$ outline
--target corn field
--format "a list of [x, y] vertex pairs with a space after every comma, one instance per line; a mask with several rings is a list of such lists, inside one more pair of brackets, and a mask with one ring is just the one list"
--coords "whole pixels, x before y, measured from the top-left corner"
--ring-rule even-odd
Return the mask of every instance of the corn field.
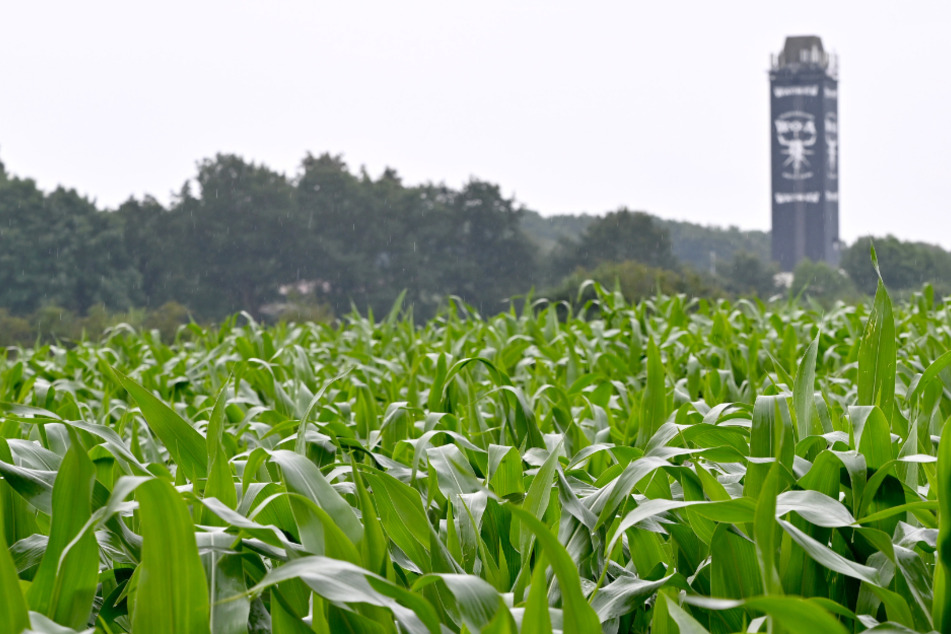
[[243, 315], [211, 330], [191, 325], [170, 345], [154, 333], [116, 327], [97, 340], [9, 351], [0, 361], [0, 590], [0, 631], [137, 633], [472, 632], [504, 633], [951, 632], [951, 439], [940, 440], [951, 409], [951, 305], [937, 303], [930, 288], [893, 307], [883, 284], [870, 305], [838, 305], [827, 311], [793, 302], [708, 301], [665, 295], [631, 306], [617, 293], [593, 283], [596, 299], [577, 307], [533, 300], [486, 319], [459, 303], [420, 327], [396, 308], [382, 320], [351, 315], [340, 323], [262, 326]]

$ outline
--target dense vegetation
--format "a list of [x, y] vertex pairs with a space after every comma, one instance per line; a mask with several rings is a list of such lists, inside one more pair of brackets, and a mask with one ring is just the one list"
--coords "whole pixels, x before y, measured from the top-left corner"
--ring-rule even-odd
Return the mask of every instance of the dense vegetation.
[[[608, 285], [622, 277], [622, 290], [631, 301], [649, 296], [658, 289], [708, 297], [770, 296], [787, 290], [773, 285], [774, 268], [768, 261], [768, 234], [664, 220], [622, 208], [599, 216], [576, 215], [544, 217], [503, 196], [498, 186], [474, 179], [458, 190], [441, 185], [406, 186], [392, 169], [373, 179], [364, 170], [354, 174], [339, 156], [306, 156], [292, 178], [229, 154], [199, 163], [196, 176], [183, 186], [168, 208], [151, 198], [129, 200], [116, 210], [105, 211], [70, 189], [41, 192], [34, 182], [10, 175], [0, 163], [0, 345], [80, 337], [83, 330], [97, 337], [101, 324], [164, 322], [174, 331], [176, 314], [210, 324], [242, 309], [269, 321], [304, 317], [324, 319], [351, 311], [384, 313], [403, 290], [418, 322], [428, 319], [453, 295], [489, 314], [504, 308], [506, 299], [536, 290], [551, 296], [570, 297], [578, 280], [593, 277]], [[951, 255], [939, 248], [885, 238], [877, 241], [891, 290], [913, 289], [930, 280], [941, 293], [951, 292]], [[873, 293], [876, 281], [864, 264], [869, 242], [865, 238], [845, 250], [842, 264], [846, 275], [823, 265], [803, 264], [791, 291], [827, 303]]]
[[737, 632], [951, 631], [948, 567], [951, 563], [951, 441], [941, 435], [950, 413], [951, 307], [937, 304], [930, 288], [894, 308], [881, 285], [872, 304], [840, 304], [824, 312], [791, 302], [716, 301], [659, 295], [635, 305], [594, 283], [595, 296], [581, 307], [538, 302], [485, 318], [460, 303], [420, 326], [394, 308], [379, 324], [353, 314], [335, 325], [312, 323], [263, 327], [243, 316], [216, 329], [183, 328], [170, 346], [153, 333], [115, 327], [101, 341], [11, 351], [0, 363], [0, 600], [0, 630], [135, 632]]

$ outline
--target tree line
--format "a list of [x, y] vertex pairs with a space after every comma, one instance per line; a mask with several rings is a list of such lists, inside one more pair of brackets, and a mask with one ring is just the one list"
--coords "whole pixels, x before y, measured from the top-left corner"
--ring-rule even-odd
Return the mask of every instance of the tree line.
[[[868, 238], [844, 249], [841, 271], [805, 262], [788, 292], [774, 284], [776, 270], [767, 257], [768, 234], [667, 221], [623, 208], [598, 217], [584, 215], [543, 217], [505, 196], [497, 185], [474, 178], [458, 189], [439, 184], [406, 185], [392, 168], [373, 178], [364, 170], [352, 171], [340, 156], [308, 154], [292, 177], [234, 155], [221, 154], [198, 163], [196, 175], [182, 186], [168, 206], [150, 197], [129, 199], [115, 210], [103, 210], [75, 191], [61, 187], [45, 193], [30, 179], [13, 176], [0, 162], [0, 317], [29, 316], [27, 321], [48, 323], [56, 312], [101, 323], [103, 314], [142, 309], [163, 324], [188, 317], [211, 322], [243, 310], [259, 318], [342, 316], [352, 309], [384, 314], [405, 290], [404, 303], [420, 319], [431, 317], [450, 295], [487, 314], [505, 309], [504, 300], [530, 291], [566, 297], [571, 286], [588, 277], [622, 281], [631, 299], [660, 290], [701, 295], [770, 295], [780, 292], [802, 293], [825, 300], [874, 292], [875, 274], [867, 264]], [[875, 241], [886, 280], [895, 291], [933, 281], [940, 291], [951, 291], [951, 254], [937, 247], [887, 238]]]
[[385, 311], [405, 287], [407, 304], [424, 316], [431, 315], [445, 295], [455, 295], [476, 306], [495, 311], [503, 298], [529, 288], [537, 271], [533, 246], [519, 227], [522, 209], [490, 183], [473, 179], [458, 190], [442, 185], [405, 186], [395, 172], [388, 169], [378, 178], [352, 173], [340, 157], [307, 155], [294, 179], [231, 154], [200, 162], [195, 178], [183, 185], [168, 207], [151, 198], [130, 199], [113, 212], [102, 211], [74, 191], [61, 188], [44, 195], [33, 181], [0, 173], [0, 305], [14, 314], [29, 314], [48, 304], [83, 314], [98, 304], [117, 311], [136, 306], [155, 308], [172, 301], [185, 305], [198, 319], [215, 320], [243, 309], [258, 317], [291, 297], [308, 297], [342, 315], [354, 306], [362, 310]]

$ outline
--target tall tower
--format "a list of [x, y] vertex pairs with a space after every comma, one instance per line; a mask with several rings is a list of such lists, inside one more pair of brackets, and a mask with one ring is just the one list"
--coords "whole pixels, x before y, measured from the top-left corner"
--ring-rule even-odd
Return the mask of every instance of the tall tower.
[[792, 271], [803, 258], [837, 265], [839, 258], [838, 172], [837, 94], [838, 76], [837, 60], [824, 51], [821, 39], [816, 36], [787, 37], [782, 53], [772, 57], [770, 75], [772, 195], [772, 257], [784, 271]]

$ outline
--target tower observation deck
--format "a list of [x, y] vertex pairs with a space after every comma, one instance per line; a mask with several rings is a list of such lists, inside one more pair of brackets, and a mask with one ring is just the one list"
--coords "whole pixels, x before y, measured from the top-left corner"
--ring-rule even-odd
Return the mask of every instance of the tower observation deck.
[[837, 108], [838, 75], [837, 58], [824, 50], [821, 39], [816, 36], [787, 37], [782, 53], [772, 56], [770, 72], [772, 206], [772, 257], [784, 271], [792, 271], [803, 258], [837, 265], [839, 258], [839, 207], [838, 169], [839, 157]]

